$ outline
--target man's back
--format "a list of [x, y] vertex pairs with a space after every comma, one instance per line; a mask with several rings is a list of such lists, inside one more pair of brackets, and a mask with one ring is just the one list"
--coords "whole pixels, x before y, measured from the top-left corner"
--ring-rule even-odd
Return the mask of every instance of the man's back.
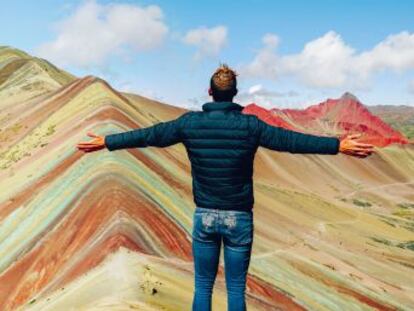
[[255, 116], [240, 113], [243, 107], [235, 103], [229, 102], [212, 102], [202, 105], [203, 110], [190, 113], [189, 117], [184, 121], [181, 131], [182, 141], [186, 148], [191, 163], [192, 171], [194, 200], [197, 206], [208, 208], [212, 208], [240, 210], [250, 210], [253, 206], [254, 201], [253, 194], [253, 184], [252, 180], [254, 155], [258, 147], [258, 142], [252, 131]]

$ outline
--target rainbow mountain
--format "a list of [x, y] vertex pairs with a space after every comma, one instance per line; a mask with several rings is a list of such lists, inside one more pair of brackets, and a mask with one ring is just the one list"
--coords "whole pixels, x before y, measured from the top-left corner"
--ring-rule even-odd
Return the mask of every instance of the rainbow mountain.
[[[178, 117], [187, 110], [133, 94], [117, 91], [105, 81], [95, 76], [77, 77], [44, 60], [8, 46], [1, 46], [0, 51], [0, 234], [0, 307], [5, 310], [190, 310], [193, 292], [193, 266], [191, 250], [191, 235], [194, 206], [191, 190], [191, 169], [184, 145], [179, 144], [165, 148], [148, 147], [109, 152], [105, 150], [86, 154], [76, 149], [76, 143], [88, 139], [87, 130], [102, 135], [140, 128]], [[254, 209], [255, 235], [246, 293], [248, 310], [414, 310], [414, 150], [412, 142], [400, 132], [365, 109], [357, 99], [347, 95], [301, 112], [267, 110], [254, 103], [246, 106], [243, 113], [253, 113], [271, 124], [315, 134], [343, 135], [353, 131], [364, 131], [366, 137], [376, 144], [376, 153], [363, 159], [342, 155], [291, 154], [259, 148], [255, 160], [255, 205]], [[212, 304], [216, 310], [226, 310], [226, 292], [222, 254]], [[349, 109], [361, 109], [363, 116]]]

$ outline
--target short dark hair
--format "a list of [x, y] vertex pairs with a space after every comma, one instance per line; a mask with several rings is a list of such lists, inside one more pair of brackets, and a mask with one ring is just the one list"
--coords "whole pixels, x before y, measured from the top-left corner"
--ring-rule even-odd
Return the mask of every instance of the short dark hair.
[[223, 64], [215, 71], [210, 80], [210, 86], [212, 93], [213, 99], [216, 101], [231, 101], [237, 93], [237, 73], [226, 65], [227, 64]]

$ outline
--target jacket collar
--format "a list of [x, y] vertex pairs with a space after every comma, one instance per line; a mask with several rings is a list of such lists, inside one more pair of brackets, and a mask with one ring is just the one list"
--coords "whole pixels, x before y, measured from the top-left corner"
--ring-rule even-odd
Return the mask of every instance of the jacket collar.
[[216, 110], [223, 110], [227, 111], [232, 110], [236, 110], [240, 111], [244, 109], [244, 107], [236, 103], [232, 102], [216, 102], [212, 101], [214, 102], [208, 102], [202, 105], [202, 110], [206, 112]]

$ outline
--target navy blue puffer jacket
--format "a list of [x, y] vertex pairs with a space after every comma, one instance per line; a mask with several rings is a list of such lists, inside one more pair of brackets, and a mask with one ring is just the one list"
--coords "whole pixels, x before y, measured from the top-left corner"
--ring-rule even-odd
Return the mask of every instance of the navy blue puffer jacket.
[[340, 138], [306, 134], [269, 125], [253, 115], [241, 113], [243, 106], [233, 102], [207, 102], [202, 107], [202, 111], [189, 111], [174, 120], [159, 123], [149, 127], [105, 136], [105, 144], [110, 151], [126, 148], [146, 147], [150, 146], [159, 147], [165, 147], [178, 143], [183, 143], [186, 149], [191, 163], [193, 183], [192, 183], [194, 199], [196, 206], [229, 210], [251, 210], [254, 204], [253, 187], [253, 182], [252, 178], [254, 157], [258, 147], [262, 146], [268, 149], [293, 153], [338, 154]]

